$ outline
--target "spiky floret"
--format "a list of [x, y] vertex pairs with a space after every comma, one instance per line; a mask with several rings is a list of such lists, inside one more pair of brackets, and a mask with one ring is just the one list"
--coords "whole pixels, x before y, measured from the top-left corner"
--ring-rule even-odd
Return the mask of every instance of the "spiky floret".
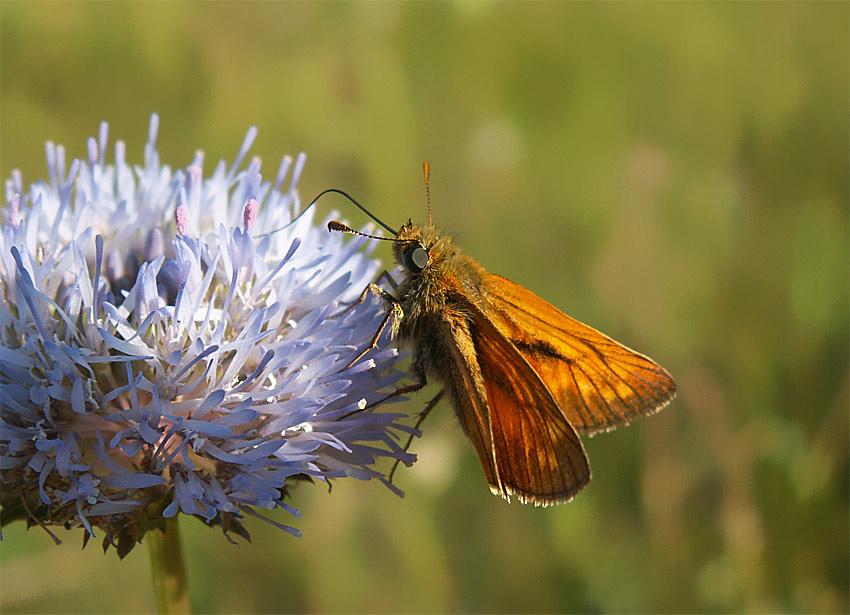
[[[206, 179], [201, 152], [182, 171], [160, 164], [155, 144], [159, 118], [153, 115], [142, 166], [127, 165], [124, 142], [116, 142], [114, 163], [106, 164], [107, 128], [103, 123], [98, 138], [89, 140], [88, 157], [66, 166], [64, 148], [47, 144], [49, 179], [26, 188], [18, 171], [8, 181], [0, 248], [0, 478], [3, 523], [23, 517], [42, 525], [81, 525], [93, 537], [97, 526], [105, 531], [104, 545], [118, 544], [121, 556], [161, 519], [183, 512], [245, 535], [239, 519], [260, 509], [282, 508], [298, 514], [283, 498], [292, 479], [350, 478], [387, 480], [375, 463], [382, 457], [414, 461], [397, 443], [400, 415], [382, 411], [378, 403], [403, 375], [395, 349], [377, 349], [350, 365], [374, 335], [384, 310], [371, 300], [343, 312], [340, 305], [354, 301], [380, 268], [363, 250], [364, 238], [347, 242], [314, 224], [312, 210], [292, 221], [301, 206], [296, 186], [306, 158], [284, 158], [273, 181], [262, 181], [258, 159], [242, 166], [257, 131], [252, 127], [232, 165], [220, 162]], [[295, 535], [299, 530], [272, 522]]]

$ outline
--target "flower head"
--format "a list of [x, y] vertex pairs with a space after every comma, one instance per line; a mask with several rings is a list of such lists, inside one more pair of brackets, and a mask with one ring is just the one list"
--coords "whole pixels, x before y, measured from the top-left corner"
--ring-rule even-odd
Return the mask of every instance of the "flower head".
[[[280, 507], [298, 514], [283, 498], [294, 479], [377, 478], [393, 488], [375, 464], [384, 456], [410, 464], [415, 459], [398, 445], [400, 415], [383, 411], [381, 403], [402, 376], [396, 351], [385, 340], [360, 359], [380, 325], [384, 309], [374, 301], [356, 302], [380, 266], [364, 254], [364, 238], [347, 241], [314, 224], [312, 207], [293, 219], [301, 207], [296, 186], [306, 158], [284, 159], [273, 182], [263, 182], [257, 159], [241, 167], [257, 131], [251, 128], [233, 164], [218, 163], [211, 177], [203, 178], [204, 155], [199, 152], [184, 171], [161, 165], [155, 143], [159, 118], [153, 115], [142, 167], [126, 164], [124, 142], [116, 142], [114, 164], [106, 164], [107, 125], [89, 143], [87, 160], [66, 164], [63, 148], [47, 143], [49, 179], [25, 189], [19, 172], [6, 182], [6, 209], [0, 244], [0, 481], [3, 523], [22, 517], [41, 525], [83, 526], [90, 537], [104, 530], [104, 546], [117, 545], [122, 556], [151, 528], [181, 511], [245, 536], [242, 515]], [[271, 521], [293, 534], [299, 530]]]

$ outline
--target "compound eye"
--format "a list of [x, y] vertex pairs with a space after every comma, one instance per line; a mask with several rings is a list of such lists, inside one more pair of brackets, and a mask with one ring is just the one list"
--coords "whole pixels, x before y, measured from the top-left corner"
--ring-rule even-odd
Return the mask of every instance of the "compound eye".
[[412, 273], [419, 273], [428, 265], [429, 257], [428, 253], [421, 245], [406, 251], [405, 256], [405, 265]]

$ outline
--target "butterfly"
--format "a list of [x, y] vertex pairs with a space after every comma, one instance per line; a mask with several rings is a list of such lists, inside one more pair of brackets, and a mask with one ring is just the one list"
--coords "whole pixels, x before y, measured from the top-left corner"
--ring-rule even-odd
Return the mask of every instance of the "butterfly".
[[[452, 239], [430, 225], [430, 197], [428, 226], [408, 222], [396, 231], [373, 216], [393, 237], [366, 236], [392, 241], [394, 258], [404, 277], [390, 292], [373, 283], [369, 288], [390, 306], [372, 345], [388, 323], [400, 342], [412, 349], [412, 373], [418, 382], [403, 388], [405, 393], [422, 388], [430, 378], [442, 383], [462, 428], [474, 446], [492, 492], [509, 500], [513, 496], [523, 503], [545, 506], [570, 501], [590, 480], [590, 466], [579, 436], [608, 431], [663, 408], [674, 398], [677, 386], [668, 372], [648, 358], [567, 315], [518, 284], [489, 272], [458, 248]], [[329, 230], [361, 234], [343, 223], [330, 221]], [[425, 163], [426, 190], [429, 168]]]

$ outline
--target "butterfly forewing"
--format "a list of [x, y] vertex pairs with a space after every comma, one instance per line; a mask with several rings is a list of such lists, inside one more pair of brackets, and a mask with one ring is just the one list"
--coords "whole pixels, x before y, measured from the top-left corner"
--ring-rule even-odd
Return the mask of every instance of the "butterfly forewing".
[[579, 433], [590, 434], [610, 430], [642, 416], [654, 413], [671, 401], [675, 394], [675, 383], [668, 373], [650, 359], [620, 344], [596, 330], [573, 319], [526, 289], [501, 276], [486, 273], [482, 290], [484, 299], [489, 303], [487, 313], [497, 330], [510, 341], [532, 367], [549, 390], [570, 423]]

